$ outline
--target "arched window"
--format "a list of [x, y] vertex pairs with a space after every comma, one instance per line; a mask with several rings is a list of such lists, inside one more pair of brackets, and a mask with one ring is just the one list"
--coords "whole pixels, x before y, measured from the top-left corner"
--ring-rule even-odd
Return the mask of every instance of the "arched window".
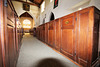
[[55, 18], [54, 14], [51, 12], [50, 21], [54, 20]]
[[43, 3], [41, 5], [41, 13], [44, 12], [45, 8], [45, 1], [43, 1]]
[[31, 28], [31, 24], [30, 20], [27, 20], [27, 19], [23, 21], [23, 28]]

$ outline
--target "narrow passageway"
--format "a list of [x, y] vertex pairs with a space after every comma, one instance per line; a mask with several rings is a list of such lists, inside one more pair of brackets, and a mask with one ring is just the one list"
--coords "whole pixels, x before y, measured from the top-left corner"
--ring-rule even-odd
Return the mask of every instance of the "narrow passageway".
[[53, 67], [79, 67], [73, 63], [66, 58], [61, 55], [58, 53], [57, 53], [49, 47], [34, 37], [28, 33], [26, 34], [25, 34], [22, 41], [22, 45], [20, 51], [20, 52], [18, 60], [17, 67], [52, 67], [53, 64]]

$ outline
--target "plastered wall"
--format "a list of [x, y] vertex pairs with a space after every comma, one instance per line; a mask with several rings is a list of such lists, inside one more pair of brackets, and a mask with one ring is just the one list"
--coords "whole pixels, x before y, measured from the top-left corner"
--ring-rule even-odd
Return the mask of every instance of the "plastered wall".
[[[39, 18], [38, 21], [40, 21], [36, 23], [39, 24], [39, 25], [43, 23], [43, 19], [45, 18], [45, 23], [46, 23], [50, 21], [51, 12], [53, 12], [55, 16], [55, 20], [56, 19], [69, 14], [73, 12], [78, 11], [79, 8], [85, 8], [91, 6], [96, 6], [99, 10], [100, 8], [100, 0], [59, 0], [59, 2], [58, 7], [57, 7], [54, 9], [53, 10], [54, 5], [54, 0], [53, 1], [53, 2], [50, 2], [50, 0], [45, 0], [46, 5], [45, 10], [45, 11], [41, 13], [41, 10], [40, 12], [40, 16], [37, 18]], [[45, 17], [46, 14], [46, 19]]]

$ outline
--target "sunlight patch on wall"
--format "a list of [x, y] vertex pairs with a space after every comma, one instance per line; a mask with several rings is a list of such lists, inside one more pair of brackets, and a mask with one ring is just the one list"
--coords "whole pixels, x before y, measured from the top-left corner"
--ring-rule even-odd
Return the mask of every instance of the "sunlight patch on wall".
[[45, 0], [41, 5], [41, 13], [44, 12], [45, 8]]
[[53, 0], [50, 0], [51, 3]]

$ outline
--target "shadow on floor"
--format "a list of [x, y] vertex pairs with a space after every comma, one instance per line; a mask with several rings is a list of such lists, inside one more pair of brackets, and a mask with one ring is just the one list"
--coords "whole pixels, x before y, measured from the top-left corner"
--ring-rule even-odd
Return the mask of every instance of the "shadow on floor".
[[44, 59], [40, 61], [36, 67], [67, 67], [63, 65], [58, 59], [52, 58], [46, 58], [48, 59]]

